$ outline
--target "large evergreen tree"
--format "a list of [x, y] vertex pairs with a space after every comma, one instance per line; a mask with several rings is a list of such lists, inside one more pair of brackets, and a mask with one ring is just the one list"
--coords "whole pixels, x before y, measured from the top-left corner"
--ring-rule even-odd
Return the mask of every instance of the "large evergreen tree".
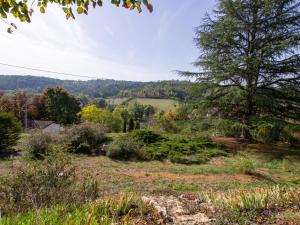
[[209, 111], [220, 109], [223, 116], [232, 119], [237, 119], [248, 126], [253, 118], [271, 117], [275, 119], [285, 120], [289, 119], [300, 120], [300, 57], [299, 53], [300, 33], [300, 15], [299, 10], [300, 2], [296, 0], [219, 0], [218, 7], [212, 16], [207, 15], [202, 25], [197, 28], [195, 41], [202, 53], [194, 65], [201, 68], [197, 73], [184, 71], [183, 75], [196, 77], [198, 83], [197, 98], [201, 100], [199, 105]]

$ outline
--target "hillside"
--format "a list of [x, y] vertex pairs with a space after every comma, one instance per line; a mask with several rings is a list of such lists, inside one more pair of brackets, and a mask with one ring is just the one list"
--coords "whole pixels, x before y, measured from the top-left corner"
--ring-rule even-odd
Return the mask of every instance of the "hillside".
[[170, 81], [148, 82], [127, 81], [123, 81], [108, 79], [102, 79], [85, 81], [65, 80], [34, 76], [0, 75], [0, 91], [8, 92], [18, 91], [39, 92], [43, 91], [46, 87], [57, 86], [61, 86], [76, 95], [82, 94], [87, 95], [91, 98], [95, 98], [99, 97], [106, 98], [119, 95], [125, 97], [136, 97], [159, 98], [183, 98], [187, 95], [184, 89], [184, 85], [188, 82], [178, 81]]

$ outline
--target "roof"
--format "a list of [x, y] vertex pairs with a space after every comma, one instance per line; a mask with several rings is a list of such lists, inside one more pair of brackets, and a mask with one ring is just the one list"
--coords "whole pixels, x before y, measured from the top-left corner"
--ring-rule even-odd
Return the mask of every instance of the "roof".
[[53, 121], [36, 120], [34, 120], [34, 126], [37, 128], [44, 129], [54, 123]]

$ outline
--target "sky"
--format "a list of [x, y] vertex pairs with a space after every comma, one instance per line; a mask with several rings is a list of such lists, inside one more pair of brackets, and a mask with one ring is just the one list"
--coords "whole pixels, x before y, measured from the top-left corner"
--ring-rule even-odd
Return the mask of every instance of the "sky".
[[[111, 5], [110, 0], [106, 0], [103, 7], [95, 9], [90, 8], [89, 15], [77, 15], [75, 20], [66, 20], [65, 15], [59, 7], [49, 4], [45, 15], [35, 11], [30, 24], [16, 22], [18, 29], [11, 34], [7, 34], [5, 24], [0, 22], [0, 63], [10, 64], [40, 69], [80, 75], [101, 79], [131, 80], [138, 81], [150, 81], [180, 79], [174, 70], [198, 70], [191, 65], [198, 57], [200, 50], [196, 48], [193, 40], [195, 36], [195, 28], [201, 24], [206, 12], [211, 13], [216, 5], [216, 0], [150, 0], [154, 7], [153, 13], [149, 13], [146, 9], [140, 14], [136, 11], [131, 11]], [[59, 75], [16, 68], [0, 65], [0, 74], [9, 75], [29, 75], [44, 76], [62, 79], [85, 80], [90, 78], [76, 77], [65, 75]]]

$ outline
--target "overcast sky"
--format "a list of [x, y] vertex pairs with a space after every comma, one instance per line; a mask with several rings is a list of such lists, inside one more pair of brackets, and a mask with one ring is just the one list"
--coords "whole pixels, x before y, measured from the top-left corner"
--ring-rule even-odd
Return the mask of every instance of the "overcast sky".
[[[216, 0], [151, 0], [154, 6], [154, 11], [151, 15], [145, 8], [141, 14], [111, 5], [108, 0], [101, 9], [91, 9], [88, 16], [81, 16], [77, 15], [76, 20], [65, 20], [65, 16], [60, 8], [49, 5], [44, 16], [37, 12], [35, 13], [30, 24], [22, 23], [17, 23], [18, 29], [12, 34], [5, 33], [5, 24], [0, 22], [0, 63], [4, 63], [55, 71], [82, 75], [100, 78], [110, 78], [120, 80], [129, 80], [148, 81], [178, 79], [177, 75], [171, 71], [178, 70], [193, 70], [191, 63], [196, 60], [199, 53], [193, 42], [195, 26], [200, 25], [206, 12], [211, 12], [216, 4]], [[25, 74], [38, 75], [66, 79], [81, 79], [64, 75], [56, 75], [8, 67], [0, 65], [0, 74]]]

